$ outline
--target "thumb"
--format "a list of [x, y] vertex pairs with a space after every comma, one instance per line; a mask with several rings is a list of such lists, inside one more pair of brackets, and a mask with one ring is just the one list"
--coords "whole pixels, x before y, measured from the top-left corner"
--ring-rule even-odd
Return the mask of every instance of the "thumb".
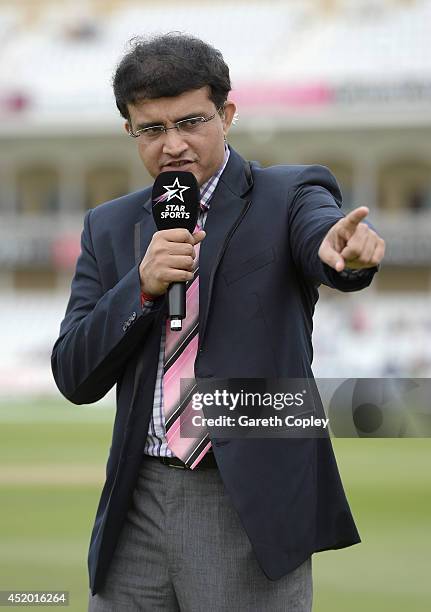
[[344, 269], [345, 263], [343, 257], [330, 245], [328, 241], [325, 241], [321, 246], [318, 253], [319, 256], [322, 261], [338, 272], [340, 272]]
[[195, 245], [201, 242], [206, 236], [206, 232], [204, 230], [200, 230], [192, 234], [193, 241], [193, 245]]

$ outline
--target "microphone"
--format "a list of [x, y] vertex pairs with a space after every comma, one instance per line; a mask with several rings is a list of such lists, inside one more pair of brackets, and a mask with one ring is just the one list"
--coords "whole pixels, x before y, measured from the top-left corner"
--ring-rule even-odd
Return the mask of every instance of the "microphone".
[[[200, 193], [198, 184], [193, 173], [184, 171], [169, 171], [159, 174], [155, 180], [152, 191], [152, 210], [155, 223], [158, 230], [185, 228], [192, 234], [196, 225], [199, 211]], [[170, 325], [171, 330], [179, 332], [182, 328], [182, 320], [186, 315], [186, 282], [172, 282], [168, 289], [168, 301]]]

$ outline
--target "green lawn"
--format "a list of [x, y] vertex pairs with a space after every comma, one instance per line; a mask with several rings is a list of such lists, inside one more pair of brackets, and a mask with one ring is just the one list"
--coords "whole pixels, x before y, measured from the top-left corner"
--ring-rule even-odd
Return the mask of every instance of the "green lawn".
[[[106, 456], [110, 443], [113, 412], [110, 407], [77, 407], [61, 401], [37, 400], [28, 403], [8, 402], [0, 405], [0, 589], [67, 590], [71, 593], [69, 610], [79, 612], [86, 611], [87, 587], [86, 560], [89, 536], [103, 479]], [[431, 526], [431, 439], [372, 440], [356, 439], [334, 439], [334, 446], [345, 487], [363, 542], [346, 550], [325, 552], [313, 556], [314, 580], [314, 612], [425, 612], [430, 608], [431, 596]], [[42, 611], [52, 608], [38, 607]]]

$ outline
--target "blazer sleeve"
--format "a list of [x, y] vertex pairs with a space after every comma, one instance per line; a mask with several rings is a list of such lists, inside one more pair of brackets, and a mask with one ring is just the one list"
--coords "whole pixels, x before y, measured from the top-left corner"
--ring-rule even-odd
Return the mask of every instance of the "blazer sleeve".
[[366, 270], [362, 270], [356, 273], [343, 274], [338, 272], [320, 260], [318, 253], [320, 245], [330, 228], [340, 219], [344, 217], [340, 209], [342, 200], [341, 192], [334, 176], [326, 167], [317, 165], [306, 166], [297, 176], [288, 194], [290, 243], [293, 257], [295, 264], [306, 278], [317, 285], [322, 283], [328, 286], [344, 291], [356, 291], [368, 286], [378, 268], [377, 266]]
[[162, 299], [156, 300], [151, 309], [141, 307], [139, 266], [135, 265], [116, 285], [107, 291], [103, 291], [91, 237], [91, 210], [85, 215], [84, 226], [81, 238], [81, 253], [78, 259], [65, 316], [60, 327], [60, 334], [53, 348], [51, 359], [51, 367], [56, 384], [63, 395], [75, 404], [92, 403], [102, 398], [115, 384], [125, 364], [133, 352], [145, 339], [160, 309]]

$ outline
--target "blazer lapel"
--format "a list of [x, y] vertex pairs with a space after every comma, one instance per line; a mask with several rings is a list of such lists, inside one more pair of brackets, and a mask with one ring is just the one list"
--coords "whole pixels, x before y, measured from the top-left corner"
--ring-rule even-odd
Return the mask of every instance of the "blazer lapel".
[[244, 165], [246, 163], [232, 148], [229, 161], [219, 181], [211, 201], [209, 210], [205, 225], [206, 236], [201, 245], [199, 257], [199, 346], [201, 346], [204, 339], [206, 326], [210, 308], [214, 281], [218, 267], [232, 235], [246, 213], [251, 203], [249, 199], [245, 197], [252, 187], [251, 177], [247, 178]]
[[151, 191], [150, 196], [145, 202], [142, 207], [143, 212], [141, 218], [134, 226], [134, 245], [135, 265], [141, 261], [148, 247], [153, 235], [157, 230], [152, 214], [152, 208]]

